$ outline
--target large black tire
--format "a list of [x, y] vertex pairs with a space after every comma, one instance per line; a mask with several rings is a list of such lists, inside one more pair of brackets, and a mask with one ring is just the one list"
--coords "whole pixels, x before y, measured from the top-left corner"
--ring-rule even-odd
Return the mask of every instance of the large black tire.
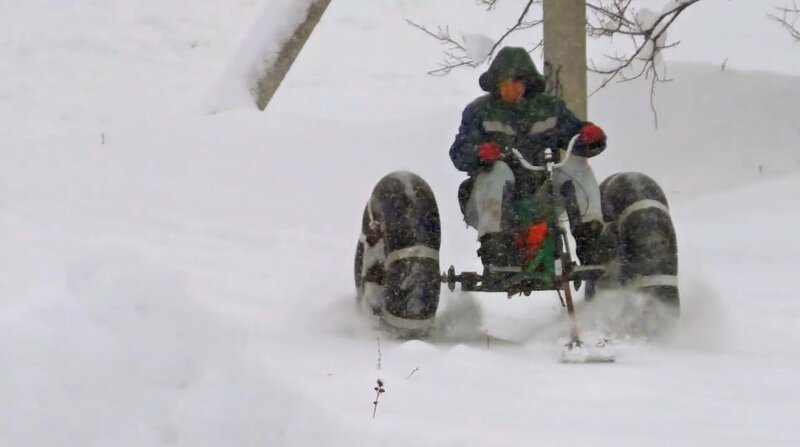
[[607, 178], [600, 186], [604, 222], [606, 222], [605, 239], [615, 239], [615, 258], [612, 262], [618, 267], [617, 280], [623, 286], [635, 289], [655, 298], [677, 314], [679, 306], [677, 240], [665, 194], [656, 182], [644, 174], [636, 173], [620, 173]]
[[381, 179], [375, 187], [365, 210], [362, 221], [362, 234], [356, 250], [355, 263], [355, 279], [358, 300], [380, 317], [389, 328], [412, 335], [426, 333], [432, 329], [438, 305], [441, 285], [439, 265], [439, 251], [441, 240], [440, 221], [436, 200], [428, 184], [417, 175], [407, 172], [395, 172]]

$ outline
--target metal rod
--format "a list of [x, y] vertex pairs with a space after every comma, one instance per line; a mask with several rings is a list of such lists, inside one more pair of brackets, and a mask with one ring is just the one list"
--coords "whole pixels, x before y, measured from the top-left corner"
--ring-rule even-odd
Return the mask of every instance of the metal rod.
[[579, 337], [579, 334], [571, 292], [569, 283], [566, 283], [564, 289], [568, 315], [570, 320], [570, 332], [571, 344], [576, 345], [580, 345], [581, 341]]
[[[567, 277], [565, 281], [563, 281], [567, 311], [570, 322], [570, 330], [571, 346], [580, 346], [582, 343], [579, 336], [579, 333], [571, 291], [569, 278]], [[562, 268], [562, 274], [566, 276], [567, 263], [569, 262], [570, 254], [567, 241], [567, 235], [565, 231], [562, 236], [562, 242], [563, 244], [561, 256]], [[562, 226], [562, 231], [565, 230]]]

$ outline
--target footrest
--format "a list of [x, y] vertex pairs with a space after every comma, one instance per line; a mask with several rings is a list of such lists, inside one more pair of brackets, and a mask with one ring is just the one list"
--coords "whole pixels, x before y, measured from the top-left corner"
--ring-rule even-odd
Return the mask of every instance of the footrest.
[[449, 271], [443, 273], [440, 280], [447, 285], [450, 291], [454, 291], [456, 283], [461, 283], [461, 291], [482, 291], [482, 288], [478, 285], [482, 280], [481, 275], [473, 272], [463, 272], [460, 274], [456, 274], [455, 269], [452, 265], [448, 270]]

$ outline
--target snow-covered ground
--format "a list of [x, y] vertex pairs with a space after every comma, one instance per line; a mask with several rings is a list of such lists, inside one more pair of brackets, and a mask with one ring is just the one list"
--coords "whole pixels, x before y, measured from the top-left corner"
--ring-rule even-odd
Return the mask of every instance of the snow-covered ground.
[[[268, 111], [238, 110], [208, 114], [208, 105], [267, 1], [8, 0], [0, 4], [0, 360], [0, 446], [343, 446], [632, 445], [798, 445], [800, 438], [794, 416], [800, 413], [800, 302], [794, 277], [800, 269], [800, 125], [800, 49], [763, 16], [771, 2], [706, 0], [674, 33], [684, 44], [669, 58], [673, 82], [658, 88], [659, 130], [653, 128], [645, 82], [614, 86], [592, 97], [591, 117], [610, 133], [610, 148], [594, 162], [600, 178], [621, 170], [642, 170], [657, 179], [669, 193], [680, 244], [684, 313], [678, 338], [663, 346], [623, 345], [613, 365], [558, 364], [556, 339], [565, 331], [557, 299], [546, 294], [527, 299], [443, 292], [439, 326], [446, 340], [440, 343], [381, 341], [353, 306], [352, 259], [363, 205], [374, 183], [386, 172], [407, 168], [425, 177], [437, 194], [443, 219], [443, 261], [464, 270], [477, 269], [475, 234], [463, 226], [454, 195], [461, 178], [446, 156], [464, 105], [479, 93], [476, 72], [463, 71], [442, 79], [424, 75], [440, 58], [436, 44], [403, 23], [405, 17], [440, 24], [457, 0], [334, 1]], [[464, 7], [452, 21], [488, 34], [503, 27], [503, 9], [488, 17]], [[371, 420], [374, 381], [380, 376], [387, 383], [375, 419]], [[484, 330], [516, 343], [486, 346]], [[712, 4], [725, 9], [725, 20], [713, 20]]]

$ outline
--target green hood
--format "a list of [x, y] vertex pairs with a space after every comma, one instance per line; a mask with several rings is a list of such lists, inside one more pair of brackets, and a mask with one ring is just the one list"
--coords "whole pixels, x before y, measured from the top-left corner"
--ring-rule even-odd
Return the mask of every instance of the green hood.
[[504, 47], [497, 54], [493, 60], [488, 70], [480, 76], [479, 83], [481, 88], [485, 91], [490, 93], [498, 91], [500, 82], [507, 79], [518, 78], [522, 78], [526, 80], [529, 86], [528, 94], [544, 92], [544, 79], [537, 69], [528, 52], [524, 48], [516, 47]]

